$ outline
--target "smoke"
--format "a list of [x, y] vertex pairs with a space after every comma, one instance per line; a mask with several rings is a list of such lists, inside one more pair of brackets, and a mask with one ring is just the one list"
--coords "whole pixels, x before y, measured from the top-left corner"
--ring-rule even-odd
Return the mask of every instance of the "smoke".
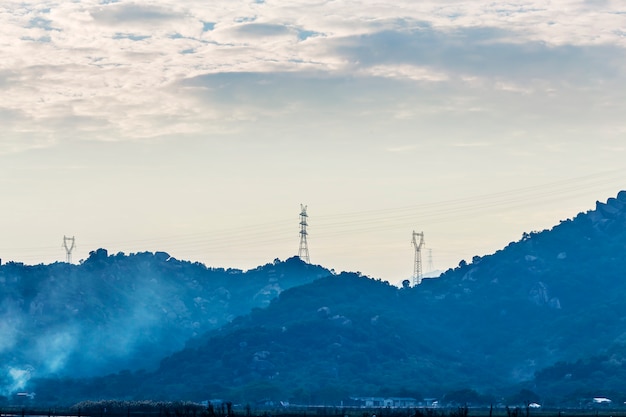
[[[124, 307], [124, 315], [110, 318], [108, 323], [104, 323], [96, 328], [81, 328], [83, 342], [77, 347], [80, 351], [75, 354], [67, 364], [65, 371], [71, 370], [73, 375], [84, 376], [90, 376], [106, 373], [112, 370], [148, 368], [156, 367], [164, 355], [162, 349], [175, 342], [166, 338], [165, 332], [160, 329], [159, 325], [161, 316], [155, 313], [148, 307], [140, 302], [140, 297], [137, 296]], [[154, 344], [158, 344], [160, 349], [154, 349]]]
[[10, 363], [8, 359], [13, 357], [13, 352], [18, 343], [19, 335], [19, 330], [22, 326], [22, 321], [17, 304], [12, 299], [5, 299], [0, 306], [0, 359], [4, 365], [0, 377], [0, 395], [8, 396], [21, 389], [23, 389], [30, 378], [31, 370], [29, 367], [18, 367], [6, 366]]
[[0, 388], [0, 393], [5, 396], [9, 396], [19, 391], [23, 390], [26, 386], [31, 377], [32, 371], [32, 367], [24, 367], [23, 369], [15, 367], [8, 367], [6, 371], [6, 376], [4, 382]]
[[[27, 388], [27, 384], [33, 376], [57, 372], [63, 369], [68, 357], [75, 348], [75, 333], [70, 331], [58, 332], [50, 331], [29, 342], [31, 346], [27, 347], [23, 341], [19, 344], [16, 337], [12, 338], [12, 343], [2, 347], [7, 349], [14, 348], [18, 353], [8, 351], [14, 355], [3, 358], [3, 362], [7, 365], [1, 370], [0, 383], [0, 395], [9, 396]], [[16, 332], [0, 330], [0, 335]]]
[[97, 263], [105, 260], [112, 263], [110, 258], [95, 258], [81, 267], [72, 267], [62, 264], [43, 266], [4, 265], [0, 267], [0, 287], [4, 290], [0, 297], [0, 394], [11, 395], [18, 391], [29, 389], [29, 379], [52, 376], [65, 377], [86, 377], [106, 374], [124, 369], [155, 369], [164, 356], [182, 348], [194, 329], [192, 325], [197, 319], [193, 304], [188, 305], [184, 300], [187, 294], [198, 294], [181, 285], [178, 277], [172, 274], [164, 274], [152, 254], [134, 257], [117, 257], [114, 266]]
[[187, 304], [178, 298], [181, 288], [155, 274], [149, 269], [136, 274], [106, 275], [88, 279], [78, 279], [71, 274], [54, 273], [55, 265], [50, 265], [51, 271], [41, 275], [46, 279], [38, 281], [29, 277], [32, 269], [25, 267], [19, 268], [14, 284], [28, 282], [28, 290], [36, 295], [29, 300], [17, 291], [7, 291], [0, 300], [0, 393], [8, 396], [20, 390], [28, 390], [29, 379], [51, 376], [66, 377], [86, 377], [105, 374], [125, 369], [155, 369], [164, 356], [184, 347], [191, 333], [192, 313]]
[[18, 330], [21, 326], [21, 317], [17, 310], [13, 304], [12, 300], [4, 300], [0, 308], [0, 327], [0, 353], [13, 349], [17, 341], [18, 334]]
[[[123, 370], [156, 369], [163, 358], [182, 348], [189, 339], [259, 305], [266, 298], [252, 299], [253, 295], [268, 284], [261, 267], [245, 280], [233, 279], [233, 272], [221, 269], [208, 269], [202, 265], [177, 261], [163, 253], [141, 253], [128, 256], [121, 254], [110, 256], [100, 248], [79, 266], [62, 263], [33, 266], [10, 264], [0, 266], [0, 373], [0, 391], [10, 393], [27, 388], [29, 378], [62, 377], [87, 377], [106, 374]], [[317, 272], [299, 271], [299, 263], [291, 267], [284, 279], [294, 284]], [[236, 286], [238, 294], [231, 299], [231, 293]]]
[[39, 371], [46, 373], [54, 373], [58, 372], [64, 368], [70, 355], [75, 351], [78, 340], [78, 335], [79, 331], [76, 329], [64, 329], [47, 333], [36, 340], [34, 351], [30, 356], [36, 358], [40, 358], [41, 362]]

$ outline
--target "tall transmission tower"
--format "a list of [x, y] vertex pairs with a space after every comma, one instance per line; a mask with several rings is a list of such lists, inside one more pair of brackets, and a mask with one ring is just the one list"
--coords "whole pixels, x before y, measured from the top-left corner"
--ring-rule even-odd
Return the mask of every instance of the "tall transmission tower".
[[[63, 243], [62, 247], [65, 249], [66, 253], [66, 262], [71, 264], [72, 260], [72, 252], [75, 247], [75, 238], [73, 235], [71, 238], [64, 236], [63, 239]], [[70, 243], [69, 247], [68, 243]]]
[[298, 255], [301, 260], [307, 263], [310, 263], [309, 253], [307, 239], [308, 234], [306, 229], [308, 225], [307, 220], [308, 216], [306, 211], [308, 207], [301, 204], [300, 223], [300, 242]]
[[418, 233], [413, 230], [412, 239], [412, 243], [415, 249], [414, 267], [413, 278], [413, 286], [419, 285], [422, 279], [422, 266], [421, 251], [425, 244], [423, 232]]

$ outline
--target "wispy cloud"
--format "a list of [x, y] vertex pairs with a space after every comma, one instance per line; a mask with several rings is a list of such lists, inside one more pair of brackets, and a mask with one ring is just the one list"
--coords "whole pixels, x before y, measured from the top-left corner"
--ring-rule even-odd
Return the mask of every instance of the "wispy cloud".
[[486, 142], [456, 142], [451, 145], [451, 146], [459, 148], [474, 148], [485, 147], [490, 146], [490, 143]]
[[398, 146], [386, 148], [386, 152], [400, 153], [413, 151], [413, 150], [417, 149], [417, 145], [405, 145], [403, 146]]
[[408, 65], [404, 64], [398, 65], [378, 65], [367, 68], [363, 68], [360, 72], [361, 74], [376, 77], [395, 79], [405, 79], [415, 81], [435, 82], [446, 81], [449, 77], [441, 70], [437, 71], [426, 67]]
[[618, 146], [603, 146], [602, 149], [607, 151], [610, 152], [626, 152], [626, 146], [622, 146], [616, 145]]

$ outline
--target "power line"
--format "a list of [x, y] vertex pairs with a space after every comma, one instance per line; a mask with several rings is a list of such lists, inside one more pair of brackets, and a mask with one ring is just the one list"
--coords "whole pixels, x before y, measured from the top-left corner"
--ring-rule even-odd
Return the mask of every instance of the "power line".
[[[447, 222], [464, 221], [468, 217], [485, 216], [531, 206], [540, 206], [552, 202], [557, 202], [586, 195], [591, 191], [596, 193], [615, 189], [614, 183], [623, 183], [623, 171], [607, 171], [573, 178], [498, 192], [400, 207], [395, 207], [361, 211], [329, 214], [316, 216], [316, 238], [318, 242], [340, 236], [364, 234], [382, 230], [400, 230], [410, 224], [433, 224]], [[160, 250], [165, 246], [169, 251], [178, 250], [203, 254], [212, 251], [219, 251], [239, 247], [242, 241], [249, 240], [262, 245], [278, 244], [283, 243], [287, 246], [292, 239], [292, 226], [285, 220], [237, 227], [208, 230], [195, 233], [126, 240], [87, 242], [88, 246], [112, 248], [155, 247]], [[19, 252], [36, 261], [38, 254], [51, 253], [55, 250], [51, 246], [16, 248], [12, 247], [0, 248], [3, 251]]]

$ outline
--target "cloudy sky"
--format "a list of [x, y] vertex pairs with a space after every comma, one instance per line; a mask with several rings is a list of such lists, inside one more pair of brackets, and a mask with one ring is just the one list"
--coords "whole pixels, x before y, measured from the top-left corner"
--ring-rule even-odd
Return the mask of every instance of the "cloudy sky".
[[446, 269], [465, 259], [494, 252], [529, 231], [546, 229], [626, 189], [626, 5], [622, 0], [482, 1], [200, 1], [18, 1], [0, 1], [0, 183], [1, 189], [0, 258], [33, 264], [64, 260], [63, 236], [76, 236], [75, 263], [100, 246], [114, 253], [163, 250], [180, 259], [245, 269], [298, 254], [300, 203], [308, 205], [310, 261], [333, 269], [357, 271], [395, 283], [411, 276], [413, 265], [412, 230], [425, 232], [424, 269]]

